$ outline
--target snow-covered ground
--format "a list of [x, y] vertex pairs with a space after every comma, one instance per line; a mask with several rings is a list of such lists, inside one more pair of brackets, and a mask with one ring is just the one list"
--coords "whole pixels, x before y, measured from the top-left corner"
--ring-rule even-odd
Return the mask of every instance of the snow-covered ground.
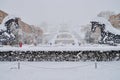
[[0, 62], [0, 80], [120, 80], [120, 63], [119, 61], [117, 62], [97, 62], [97, 68], [95, 68], [95, 63], [93, 62], [20, 62], [20, 69], [17, 69], [17, 66], [18, 62]]
[[28, 45], [23, 45], [23, 47], [22, 48], [18, 47], [5, 46], [1, 46], [0, 49], [0, 51], [97, 51], [95, 50], [103, 51], [116, 50], [120, 50], [120, 45], [116, 46], [103, 45], [95, 44], [88, 44], [84, 45], [77, 46], [67, 45], [68, 46], [60, 45], [55, 46], [45, 45], [38, 46]]

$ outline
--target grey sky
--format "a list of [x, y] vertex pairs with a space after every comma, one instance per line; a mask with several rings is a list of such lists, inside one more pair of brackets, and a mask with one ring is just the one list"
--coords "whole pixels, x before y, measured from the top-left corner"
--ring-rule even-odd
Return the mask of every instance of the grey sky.
[[119, 13], [120, 11], [120, 0], [0, 0], [0, 9], [5, 11], [9, 13], [14, 15], [19, 16], [26, 22], [30, 24], [39, 24], [43, 22], [46, 22], [50, 24], [54, 24], [67, 23], [77, 25], [79, 24], [80, 25], [86, 24], [100, 12], [103, 11], [113, 11]]

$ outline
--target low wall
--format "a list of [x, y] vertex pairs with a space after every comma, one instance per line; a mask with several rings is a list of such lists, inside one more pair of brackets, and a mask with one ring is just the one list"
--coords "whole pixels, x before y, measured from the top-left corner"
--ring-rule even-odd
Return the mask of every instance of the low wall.
[[96, 61], [94, 60], [101, 61], [114, 61], [118, 60], [116, 61], [120, 60], [120, 50], [112, 50], [110, 51], [0, 51], [0, 61]]

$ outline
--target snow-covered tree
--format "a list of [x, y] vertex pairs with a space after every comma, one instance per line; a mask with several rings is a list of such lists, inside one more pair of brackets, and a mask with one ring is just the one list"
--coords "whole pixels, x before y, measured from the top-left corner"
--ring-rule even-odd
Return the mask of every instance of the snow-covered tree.
[[15, 18], [9, 18], [9, 15], [8, 17], [4, 19], [2, 24], [1, 25], [2, 28], [0, 30], [0, 43], [3, 44], [12, 44], [13, 43], [15, 39], [15, 35], [12, 33], [14, 33], [16, 28], [19, 26], [18, 23], [18, 18], [14, 17]]
[[15, 37], [13, 33], [10, 33], [10, 34], [6, 31], [4, 31], [0, 30], [0, 43], [3, 44], [8, 44], [12, 43], [13, 40], [15, 40]]

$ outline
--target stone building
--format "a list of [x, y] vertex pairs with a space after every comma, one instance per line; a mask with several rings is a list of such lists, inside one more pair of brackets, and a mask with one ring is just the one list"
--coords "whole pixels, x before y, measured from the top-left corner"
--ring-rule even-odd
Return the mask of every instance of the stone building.
[[94, 43], [98, 43], [100, 37], [101, 31], [100, 33], [100, 28], [96, 27], [96, 31], [94, 32], [91, 31], [91, 24], [86, 24], [88, 25], [82, 25], [80, 31], [80, 33], [82, 44], [84, 44], [88, 43], [86, 44], [91, 43], [91, 44]]
[[110, 16], [109, 20], [113, 26], [114, 27], [118, 29], [120, 29], [120, 14], [116, 14], [118, 15], [114, 15]]
[[1, 10], [0, 11], [0, 24], [1, 24], [3, 20], [8, 14], [5, 12]]
[[18, 42], [23, 42], [25, 44], [36, 44], [34, 45], [42, 43], [42, 39], [43, 31], [40, 27], [37, 27], [33, 25], [30, 25], [24, 22], [23, 22], [20, 18], [18, 23], [19, 23], [18, 37], [19, 35], [18, 40]]
[[79, 42], [78, 41], [73, 34], [68, 31], [60, 31], [57, 33], [56, 34], [52, 40], [51, 39], [50, 44], [55, 45], [79, 45]]

